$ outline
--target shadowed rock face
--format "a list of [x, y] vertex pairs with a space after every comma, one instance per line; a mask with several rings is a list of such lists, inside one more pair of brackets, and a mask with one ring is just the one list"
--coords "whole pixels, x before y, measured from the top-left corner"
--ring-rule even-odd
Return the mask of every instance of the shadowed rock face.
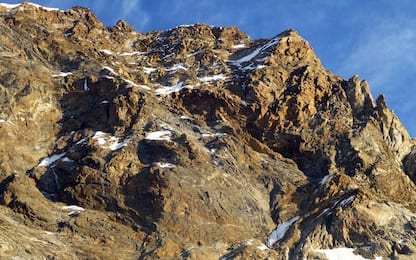
[[373, 99], [367, 83], [355, 76], [347, 81], [324, 69], [308, 43], [291, 29], [271, 39], [253, 40], [236, 28], [211, 27], [201, 24], [142, 34], [122, 20], [111, 28], [104, 27], [88, 9], [78, 7], [65, 11], [49, 10], [26, 3], [15, 7], [0, 6], [0, 205], [0, 256], [8, 257], [153, 259], [158, 258], [197, 259], [325, 259], [325, 252], [317, 249], [353, 248], [355, 253], [369, 259], [379, 256], [396, 259], [416, 257], [416, 182], [415, 144], [396, 116], [388, 109], [383, 96]]

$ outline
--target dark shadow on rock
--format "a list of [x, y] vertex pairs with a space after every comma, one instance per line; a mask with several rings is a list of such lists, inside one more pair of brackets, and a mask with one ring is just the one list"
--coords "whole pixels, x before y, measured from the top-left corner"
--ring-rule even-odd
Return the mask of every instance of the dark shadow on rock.
[[125, 192], [125, 205], [132, 209], [142, 226], [145, 226], [153, 231], [157, 229], [155, 222], [156, 224], [162, 215], [164, 203], [164, 198], [161, 190], [166, 185], [160, 174], [159, 169], [150, 168], [146, 168], [137, 174], [131, 177], [126, 181]]

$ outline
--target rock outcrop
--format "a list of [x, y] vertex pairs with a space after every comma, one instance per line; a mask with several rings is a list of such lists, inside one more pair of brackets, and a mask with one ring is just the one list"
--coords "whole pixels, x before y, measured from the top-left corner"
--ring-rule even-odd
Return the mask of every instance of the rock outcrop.
[[286, 31], [271, 39], [253, 40], [236, 28], [214, 27], [200, 24], [146, 33], [136, 32], [126, 21], [120, 21], [112, 28], [105, 27], [90, 10], [78, 6], [66, 11], [51, 10], [25, 3], [17, 6], [0, 6], [0, 202], [0, 255], [5, 258], [111, 259], [323, 259], [338, 248], [347, 248], [363, 258], [412, 259], [416, 258], [416, 162], [415, 143], [381, 96], [374, 100], [367, 83], [356, 76], [346, 80], [325, 69], [309, 44], [293, 30]]

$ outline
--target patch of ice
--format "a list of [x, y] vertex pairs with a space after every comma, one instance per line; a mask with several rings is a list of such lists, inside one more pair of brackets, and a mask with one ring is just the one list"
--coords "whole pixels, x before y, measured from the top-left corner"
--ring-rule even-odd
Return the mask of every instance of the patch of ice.
[[343, 207], [347, 205], [348, 204], [349, 204], [355, 199], [355, 195], [353, 195], [351, 196], [346, 199], [345, 199], [338, 204]]
[[59, 154], [55, 154], [50, 156], [43, 159], [42, 160], [38, 165], [40, 168], [40, 166], [47, 167], [51, 165], [55, 162], [61, 159], [65, 154], [66, 153], [63, 153]]
[[217, 74], [219, 75], [208, 76], [200, 77], [199, 80], [203, 82], [214, 81], [222, 80], [226, 78], [224, 74]]
[[277, 242], [283, 238], [285, 234], [293, 223], [295, 223], [299, 218], [299, 216], [296, 216], [287, 221], [283, 223], [278, 225], [278, 226], [269, 236], [268, 240], [266, 241], [266, 245], [270, 248]]
[[181, 81], [174, 86], [168, 87], [164, 86], [155, 90], [155, 94], [158, 95], [168, 95], [175, 92], [178, 92], [185, 88], [189, 87], [191, 86], [185, 86], [183, 82]]
[[356, 249], [352, 248], [335, 248], [331, 249], [318, 249], [313, 251], [317, 252], [322, 253], [329, 259], [327, 260], [342, 260], [346, 259], [351, 260], [368, 260], [360, 255], [352, 253]]
[[258, 55], [263, 51], [278, 43], [280, 39], [281, 38], [277, 37], [271, 40], [264, 45], [258, 48], [249, 54], [243, 57], [236, 61], [233, 62], [235, 63], [242, 63], [247, 62], [251, 60]]
[[147, 140], [162, 140], [167, 141], [171, 140], [171, 135], [172, 135], [171, 131], [165, 130], [161, 131], [157, 131], [149, 133], [148, 132], [145, 138]]
[[52, 77], [65, 77], [69, 75], [71, 75], [74, 73], [70, 72], [61, 72], [58, 74], [53, 74]]
[[157, 70], [156, 68], [147, 67], [143, 67], [143, 69], [144, 73], [149, 74]]
[[327, 175], [325, 176], [320, 180], [319, 184], [321, 185], [325, 184], [327, 180], [332, 178], [332, 176], [331, 175]]
[[103, 49], [99, 51], [104, 54], [109, 56], [113, 55], [113, 52], [107, 49]]
[[161, 162], [157, 162], [156, 165], [161, 168], [175, 168], [176, 166], [174, 164]]

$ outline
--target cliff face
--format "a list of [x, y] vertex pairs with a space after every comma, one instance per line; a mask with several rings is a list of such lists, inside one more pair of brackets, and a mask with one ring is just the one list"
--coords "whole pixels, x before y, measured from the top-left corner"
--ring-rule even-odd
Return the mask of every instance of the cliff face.
[[340, 247], [370, 259], [376, 257], [404, 259], [416, 257], [416, 161], [415, 143], [395, 115], [387, 108], [383, 95], [373, 100], [367, 82], [354, 77], [346, 81], [323, 68], [310, 45], [293, 30], [286, 31], [271, 39], [253, 40], [236, 28], [211, 27], [206, 25], [184, 26], [161, 32], [139, 33], [122, 20], [111, 28], [104, 27], [88, 9], [77, 7], [67, 11], [49, 10], [26, 3], [19, 6], [0, 6], [0, 212], [0, 255], [6, 258], [24, 257], [151, 259], [159, 258], [196, 259], [324, 259]]

